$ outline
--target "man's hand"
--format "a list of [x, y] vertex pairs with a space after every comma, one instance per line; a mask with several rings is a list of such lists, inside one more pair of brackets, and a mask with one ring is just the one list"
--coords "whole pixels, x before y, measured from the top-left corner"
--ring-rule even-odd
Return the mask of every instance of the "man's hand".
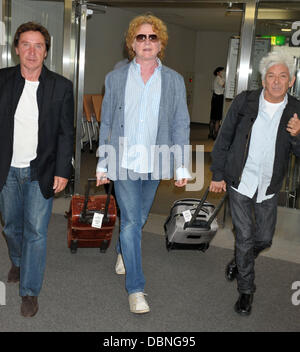
[[213, 192], [219, 193], [223, 191], [226, 192], [226, 184], [224, 180], [220, 181], [211, 181], [209, 189], [212, 193]]
[[293, 116], [289, 121], [286, 129], [287, 129], [291, 136], [297, 136], [300, 132], [300, 121], [296, 112]]
[[106, 173], [104, 172], [97, 172], [96, 175], [97, 180], [96, 185], [97, 186], [99, 186], [105, 184], [110, 183], [110, 181], [107, 177]]
[[68, 182], [68, 179], [66, 178], [61, 177], [57, 176], [54, 176], [54, 183], [53, 185], [54, 193], [58, 193], [64, 190]]
[[174, 185], [175, 183], [175, 186], [179, 187], [183, 187], [186, 186], [188, 179], [186, 178], [182, 178], [184, 179], [180, 179], [176, 181], [175, 181]]

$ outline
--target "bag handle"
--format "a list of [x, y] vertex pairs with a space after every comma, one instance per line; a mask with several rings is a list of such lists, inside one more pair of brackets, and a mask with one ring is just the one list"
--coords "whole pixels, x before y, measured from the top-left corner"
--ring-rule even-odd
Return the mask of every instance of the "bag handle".
[[[192, 227], [208, 195], [209, 191], [209, 187], [208, 186], [194, 213], [190, 221], [184, 224], [184, 229], [189, 228], [187, 227]], [[206, 226], [209, 228], [211, 224], [219, 212], [228, 195], [227, 193], [226, 193], [221, 200], [217, 206], [214, 210], [210, 217], [206, 223]]]
[[[84, 204], [82, 212], [82, 217], [84, 218], [86, 217], [87, 207], [90, 189], [90, 186], [92, 182], [96, 182], [98, 180], [95, 178], [88, 178], [88, 184], [86, 189], [85, 198]], [[108, 192], [105, 205], [104, 216], [103, 220], [107, 221], [108, 216], [108, 209], [110, 201], [112, 189], [112, 181], [110, 181], [109, 186]]]

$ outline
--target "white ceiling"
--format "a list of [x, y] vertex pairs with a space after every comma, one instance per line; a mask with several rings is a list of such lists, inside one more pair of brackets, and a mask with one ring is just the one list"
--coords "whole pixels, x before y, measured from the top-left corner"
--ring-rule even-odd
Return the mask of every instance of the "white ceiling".
[[[150, 12], [160, 18], [165, 22], [183, 26], [192, 29], [197, 30], [218, 31], [239, 32], [242, 16], [242, 12], [226, 12], [227, 4], [208, 4], [208, 6], [204, 4], [196, 4], [192, 7], [190, 6], [182, 6], [178, 7], [170, 6], [150, 6], [152, 7], [144, 6], [126, 6], [124, 3], [121, 7], [139, 14]], [[105, 9], [105, 6], [99, 5], [105, 3], [105, 1], [101, 1], [93, 0], [92, 3], [96, 4], [98, 3], [99, 8]], [[237, 9], [237, 6], [233, 7]]]
[[[231, 32], [239, 34], [243, 13], [243, 4], [236, 3], [222, 2], [214, 3], [210, 2], [204, 3], [192, 3], [192, 1], [181, 1], [171, 4], [171, 2], [153, 2], [153, 6], [144, 6], [142, 1], [131, 3], [125, 0], [113, 1], [90, 0], [89, 3], [97, 5], [93, 9], [105, 9], [105, 4], [109, 4], [109, 6], [121, 7], [139, 14], [148, 12], [152, 13], [168, 23], [180, 25], [191, 29], [205, 31], [218, 31]], [[259, 5], [256, 33], [264, 35], [274, 35], [282, 34], [280, 30], [284, 26], [289, 27], [290, 23], [296, 20], [300, 20], [300, 1], [294, 2], [285, 1], [280, 3], [264, 3]], [[139, 4], [138, 8], [135, 3]]]
[[140, 13], [151, 12], [166, 22], [183, 26], [191, 29], [203, 31], [214, 31], [237, 32], [239, 34], [242, 16], [242, 12], [225, 12], [224, 8], [220, 7], [221, 8], [151, 8], [135, 8], [133, 12]]

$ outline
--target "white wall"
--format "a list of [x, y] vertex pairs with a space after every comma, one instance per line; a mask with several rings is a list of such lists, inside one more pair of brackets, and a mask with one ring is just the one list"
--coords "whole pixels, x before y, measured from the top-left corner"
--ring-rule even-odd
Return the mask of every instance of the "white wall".
[[132, 13], [116, 8], [107, 8], [105, 14], [94, 14], [88, 18], [87, 23], [86, 48], [85, 79], [85, 93], [87, 94], [100, 93], [104, 84], [105, 75], [112, 70], [115, 64], [123, 58], [123, 46], [125, 34], [128, 24], [132, 17]]
[[197, 35], [196, 31], [191, 30], [184, 27], [178, 26], [171, 24], [167, 24], [169, 36], [169, 40], [168, 45], [166, 50], [166, 54], [164, 64], [182, 74], [186, 79], [186, 72], [194, 72], [195, 57], [196, 41]]
[[[88, 19], [87, 28], [86, 53], [85, 78], [85, 93], [89, 94], [101, 92], [104, 84], [105, 75], [112, 70], [115, 64], [119, 61], [123, 59], [123, 45], [125, 36], [129, 23], [137, 14], [123, 9], [115, 8], [106, 8], [106, 14], [95, 14]], [[169, 41], [163, 63], [177, 71], [186, 77], [188, 72], [194, 71], [194, 58], [196, 39], [196, 32], [182, 27], [166, 23], [168, 28], [169, 37]]]
[[210, 115], [210, 107], [212, 91], [212, 83], [214, 78], [213, 73], [214, 69], [218, 66], [223, 66], [226, 70], [228, 48], [229, 40], [232, 35], [236, 35], [239, 33], [217, 32], [209, 32], [199, 31], [197, 33], [195, 59], [195, 75], [194, 100], [191, 121], [202, 123], [209, 123]]
[[[16, 30], [20, 24], [30, 21], [34, 21], [40, 23], [46, 27], [49, 32], [52, 39], [51, 47], [46, 60], [46, 66], [50, 69], [59, 73], [63, 72], [62, 71], [63, 39], [64, 3], [59, 1], [13, 0], [12, 1], [11, 35], [13, 39]], [[12, 60], [11, 65], [17, 64], [20, 60], [16, 57], [14, 49], [12, 45]]]

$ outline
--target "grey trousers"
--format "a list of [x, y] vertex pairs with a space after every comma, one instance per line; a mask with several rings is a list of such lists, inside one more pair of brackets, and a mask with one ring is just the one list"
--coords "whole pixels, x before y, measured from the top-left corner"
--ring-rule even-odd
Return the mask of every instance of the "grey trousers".
[[252, 199], [237, 192], [230, 187], [228, 187], [230, 205], [232, 220], [235, 230], [235, 258], [238, 270], [237, 281], [239, 293], [251, 294], [255, 292], [254, 278], [255, 280], [254, 265], [255, 259], [261, 251], [271, 246], [276, 224], [277, 216], [277, 208], [278, 194], [276, 194], [270, 199], [266, 200], [261, 203], [256, 203], [256, 194]]

